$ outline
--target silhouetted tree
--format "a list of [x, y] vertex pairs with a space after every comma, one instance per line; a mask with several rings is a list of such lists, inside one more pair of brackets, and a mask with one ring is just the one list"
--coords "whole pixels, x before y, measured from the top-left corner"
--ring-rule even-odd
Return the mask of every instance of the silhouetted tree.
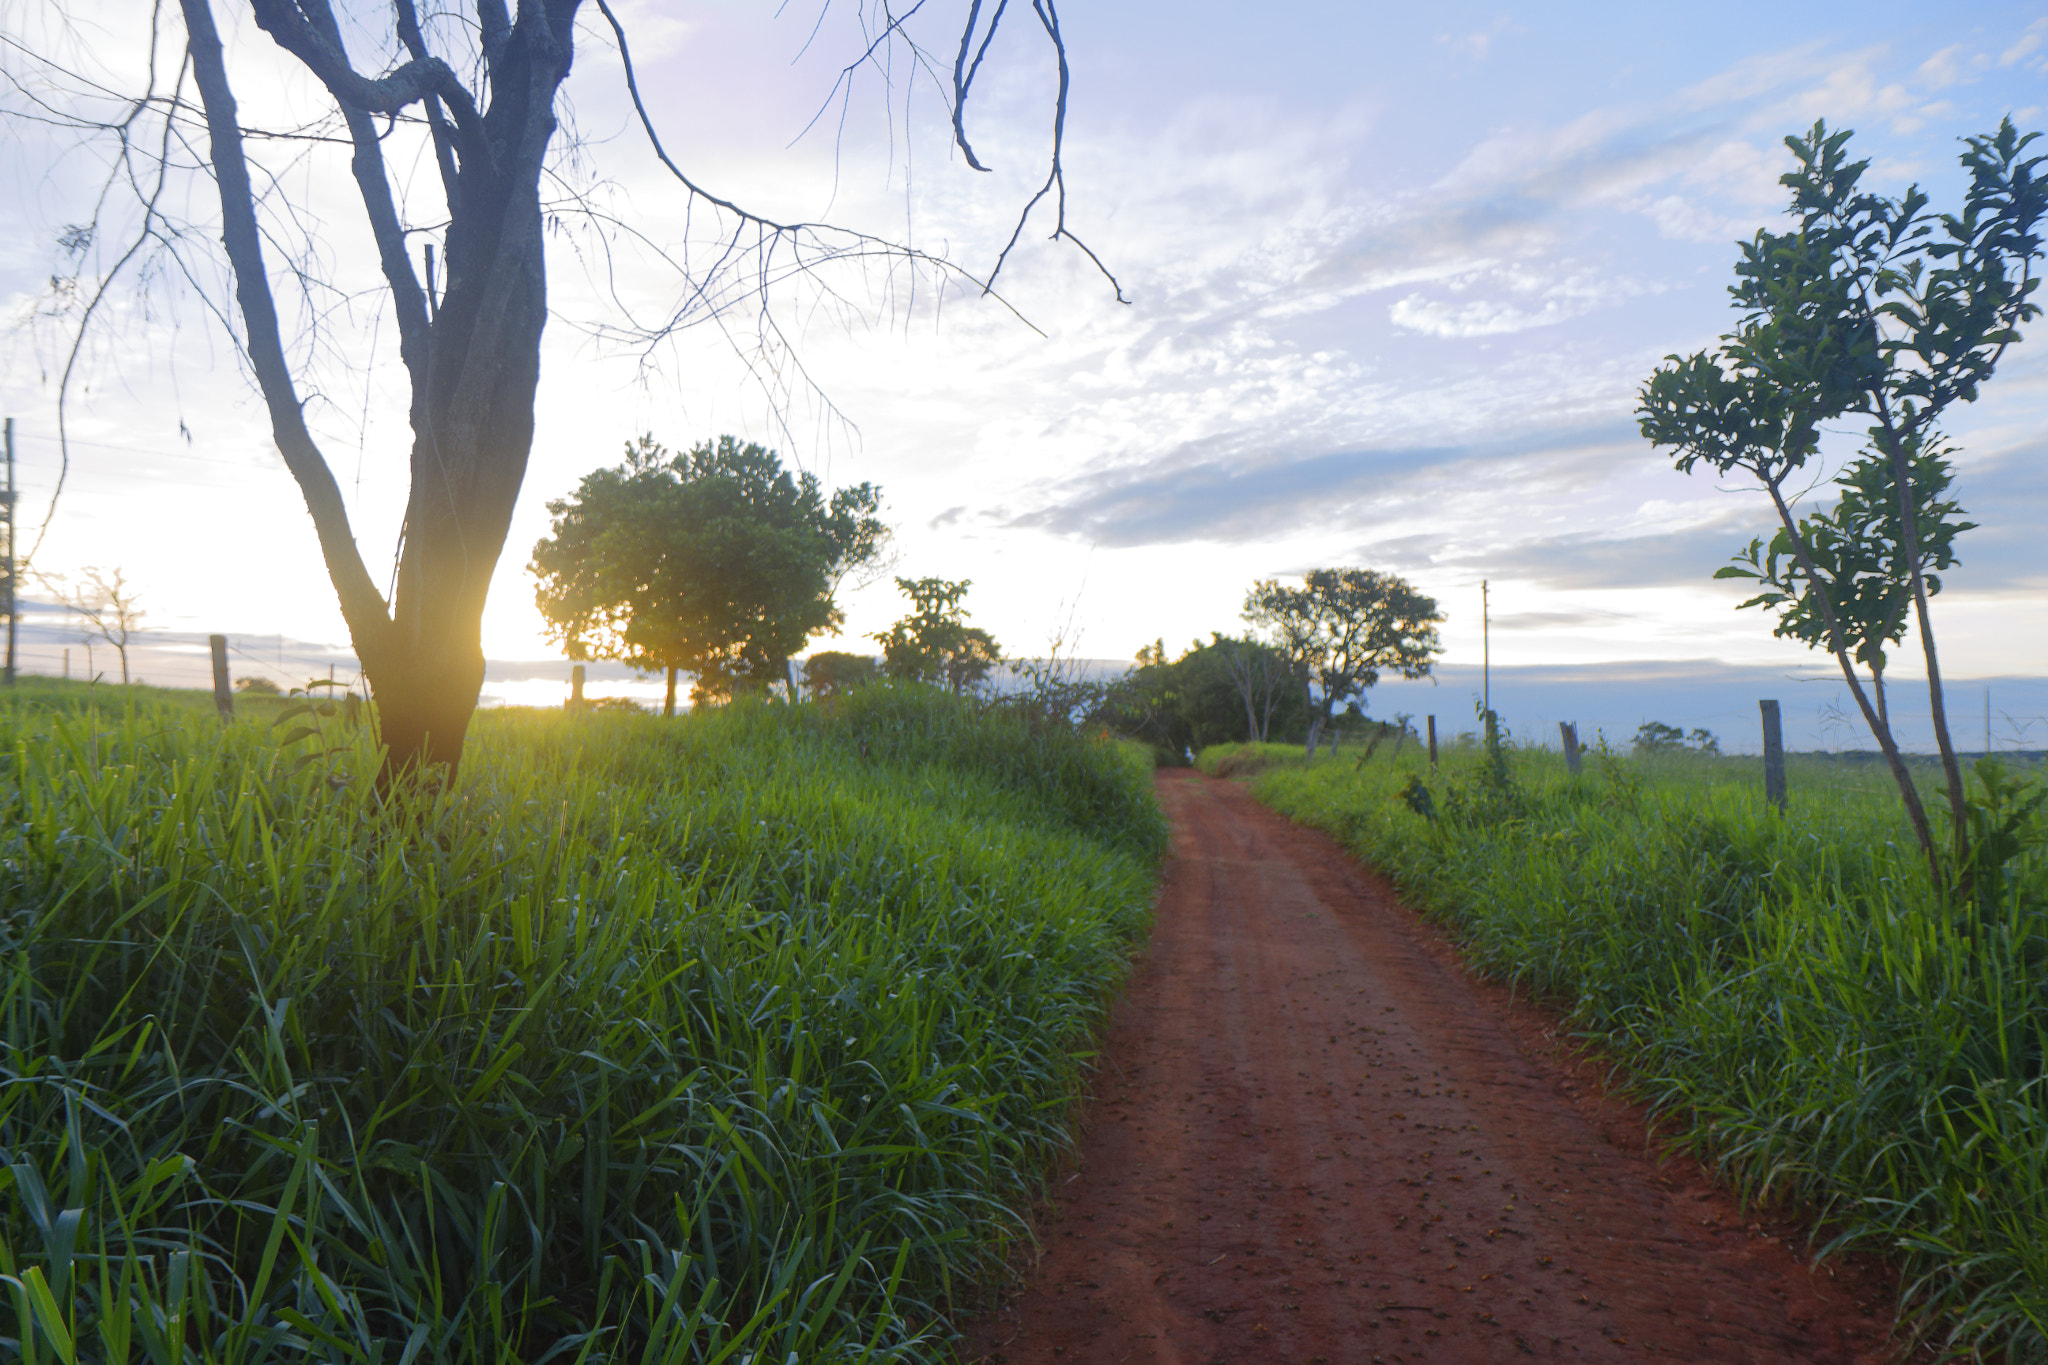
[[694, 675], [693, 698], [700, 703], [729, 697], [737, 690], [789, 678], [789, 660], [813, 636], [844, 621], [831, 588], [849, 567], [870, 558], [883, 536], [877, 491], [867, 482], [825, 496], [814, 474], [791, 475], [773, 451], [726, 436], [674, 455], [645, 435], [628, 447], [624, 463], [586, 475], [574, 496], [548, 503], [552, 532], [535, 546], [531, 564], [541, 613], [572, 658], [608, 658], [667, 674], [664, 714], [673, 715], [677, 672]]

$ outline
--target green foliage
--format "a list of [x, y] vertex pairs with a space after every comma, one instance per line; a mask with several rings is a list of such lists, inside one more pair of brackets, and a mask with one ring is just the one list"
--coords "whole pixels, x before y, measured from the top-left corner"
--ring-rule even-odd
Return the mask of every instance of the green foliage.
[[1383, 670], [1411, 679], [1428, 676], [1434, 656], [1442, 651], [1435, 626], [1444, 619], [1434, 599], [1420, 593], [1400, 577], [1375, 570], [1346, 568], [1310, 570], [1297, 588], [1269, 579], [1255, 584], [1244, 602], [1245, 619], [1271, 633], [1274, 645], [1306, 675], [1314, 693], [1310, 745], [1336, 709], [1374, 686]]
[[[1951, 403], [1973, 401], [2023, 324], [2037, 316], [2039, 227], [2048, 206], [2042, 158], [2022, 155], [2037, 135], [2019, 135], [2008, 118], [1993, 134], [1967, 139], [1961, 161], [1971, 180], [1960, 214], [1935, 214], [1917, 185], [1894, 200], [1859, 188], [1868, 162], [1848, 160], [1848, 134], [1816, 123], [1806, 138], [1786, 138], [1798, 166], [1782, 177], [1797, 226], [1785, 234], [1762, 230], [1742, 247], [1730, 293], [1744, 317], [1716, 351], [1668, 359], [1642, 388], [1638, 412], [1645, 438], [1676, 451], [1676, 468], [1688, 472], [1703, 462], [1721, 476], [1743, 471], [1769, 494], [1781, 526], [1767, 548], [1757, 540], [1718, 575], [1753, 578], [1765, 589], [1743, 604], [1779, 611], [1778, 633], [1831, 651], [1891, 768], [1911, 823], [1938, 882], [1944, 877], [1931, 826], [1890, 731], [1882, 693], [1885, 645], [1903, 638], [1909, 611], [1917, 616], [1952, 818], [1951, 868], [1967, 889], [1971, 859], [1962, 775], [1940, 704], [1941, 680], [1928, 599], [1940, 586], [1930, 572], [1954, 565], [1953, 539], [1970, 526], [1945, 494], [1950, 478], [1938, 426]], [[1867, 420], [1865, 453], [1836, 480], [1841, 495], [1834, 510], [1796, 517], [1786, 485], [1817, 455], [1822, 426], [1851, 415]], [[1858, 664], [1871, 672], [1874, 703], [1857, 673]]]
[[1688, 734], [1678, 727], [1655, 721], [1643, 723], [1632, 739], [1631, 746], [1637, 754], [1649, 754], [1691, 752], [1710, 755], [1719, 753], [1718, 739], [1705, 728], [1697, 727]]
[[827, 501], [814, 474], [790, 475], [774, 452], [724, 436], [674, 455], [645, 435], [628, 446], [623, 464], [586, 475], [573, 497], [548, 503], [552, 532], [535, 546], [532, 564], [541, 612], [572, 658], [613, 658], [643, 669], [676, 669], [695, 675], [694, 698], [721, 701], [741, 689], [783, 679], [789, 659], [813, 636], [844, 621], [832, 593], [839, 574], [872, 556], [886, 530], [875, 516], [880, 496], [869, 483], [836, 491]]
[[879, 680], [882, 675], [881, 667], [872, 657], [837, 651], [822, 651], [812, 655], [806, 660], [803, 674], [806, 692], [817, 697], [829, 697], [849, 689]]
[[950, 581], [932, 577], [915, 580], [896, 578], [897, 587], [912, 600], [913, 612], [873, 638], [883, 647], [885, 671], [890, 677], [942, 685], [957, 694], [979, 685], [1002, 656], [997, 642], [984, 630], [966, 625], [967, 613], [961, 603], [972, 580]]
[[459, 783], [386, 806], [366, 740], [323, 765], [297, 765], [255, 721], [223, 726], [197, 707], [48, 705], [56, 689], [26, 689], [0, 711], [0, 1329], [24, 1358], [214, 1362], [941, 1360], [958, 1298], [1001, 1265], [1047, 1162], [1063, 1150], [1081, 1054], [1145, 917], [1164, 828], [1144, 770], [1114, 745], [1026, 728], [926, 688], [852, 692], [835, 710], [740, 705], [670, 723], [617, 714], [483, 713]]
[[1903, 1262], [1904, 1309], [1960, 1356], [2037, 1360], [2048, 1347], [2048, 988], [2048, 856], [2025, 831], [2041, 820], [2039, 790], [2001, 771], [1984, 774], [1979, 847], [2004, 855], [1997, 878], [1980, 877], [1981, 909], [1965, 919], [1952, 913], [1917, 859], [1883, 790], [1846, 765], [1792, 755], [1793, 809], [1780, 816], [1763, 803], [1758, 759], [1647, 754], [1623, 759], [1600, 748], [1586, 777], [1568, 778], [1559, 755], [1508, 749], [1513, 805], [1485, 804], [1485, 755], [1448, 755], [1436, 784], [1469, 794], [1425, 819], [1420, 756], [1362, 767], [1340, 761], [1268, 767], [1253, 782], [1257, 797], [1296, 819], [1327, 830], [1397, 880], [1410, 900], [1455, 930], [1477, 969], [1565, 1005], [1580, 1030], [1616, 1049], [1669, 1133], [1726, 1174], [1750, 1200], [1803, 1200], [1822, 1214], [1823, 1250], [1865, 1245]]
[[1101, 724], [1154, 746], [1166, 761], [1185, 762], [1188, 754], [1235, 740], [1263, 741], [1272, 735], [1297, 736], [1306, 733], [1310, 715], [1304, 675], [1272, 645], [1212, 633], [1209, 642], [1195, 641], [1176, 659], [1168, 659], [1163, 641], [1139, 650], [1136, 667], [1108, 691], [1093, 717]]
[[259, 676], [244, 676], [234, 680], [233, 687], [235, 692], [246, 695], [283, 696], [282, 689], [270, 679]]
[[[1841, 491], [1835, 508], [1803, 517], [1792, 531], [1781, 527], [1767, 544], [1759, 537], [1713, 575], [1718, 579], [1753, 579], [1763, 590], [1738, 605], [1777, 611], [1774, 636], [1799, 640], [1810, 648], [1830, 649], [1830, 630], [1837, 631], [1847, 652], [1871, 674], [1880, 719], [1889, 721], [1883, 690], [1887, 646], [1903, 639], [1913, 601], [1911, 571], [1894, 549], [1906, 541], [1896, 470], [1890, 460], [1868, 455], [1851, 463], [1835, 481]], [[1937, 448], [1912, 452], [1908, 488], [1916, 501], [1917, 564], [1929, 598], [1942, 590], [1938, 572], [1955, 566], [1954, 539], [1976, 525], [1961, 519], [1960, 505], [1943, 497], [1952, 480], [1952, 468]]]

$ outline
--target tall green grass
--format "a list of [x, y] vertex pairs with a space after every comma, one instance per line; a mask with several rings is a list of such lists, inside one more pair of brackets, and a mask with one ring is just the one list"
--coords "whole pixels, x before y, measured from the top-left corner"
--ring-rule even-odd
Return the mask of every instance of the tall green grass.
[[[2048, 868], [2038, 847], [2013, 865], [1987, 922], [1939, 904], [1894, 797], [1823, 759], [1795, 763], [1789, 815], [1765, 807], [1755, 759], [1637, 761], [1597, 753], [1577, 780], [1552, 753], [1509, 751], [1504, 779], [1489, 776], [1483, 755], [1459, 754], [1434, 773], [1413, 747], [1397, 761], [1344, 754], [1306, 766], [1277, 753], [1252, 781], [1255, 796], [1297, 820], [1323, 828], [1393, 876], [1422, 908], [1455, 929], [1479, 970], [1565, 1004], [1587, 1034], [1615, 1046], [1676, 1133], [1752, 1198], [1804, 1200], [1823, 1215], [1827, 1250], [1855, 1244], [1885, 1249], [1905, 1266], [1904, 1312], [1956, 1352], [2048, 1360]], [[1219, 749], [1203, 755], [1204, 767], [1255, 764], [1259, 756]]]
[[0, 1351], [32, 1361], [758, 1362], [943, 1359], [955, 1305], [1005, 1254], [1046, 1163], [1061, 1150], [1091, 1030], [1144, 922], [1164, 829], [1144, 772], [1115, 746], [1026, 728], [930, 692], [873, 688], [835, 709], [739, 707], [674, 723], [620, 715], [482, 715], [459, 784], [442, 796], [386, 805], [372, 793], [373, 752], [347, 731], [281, 751], [271, 730], [158, 705], [15, 703], [0, 711], [0, 1287], [14, 1324]]

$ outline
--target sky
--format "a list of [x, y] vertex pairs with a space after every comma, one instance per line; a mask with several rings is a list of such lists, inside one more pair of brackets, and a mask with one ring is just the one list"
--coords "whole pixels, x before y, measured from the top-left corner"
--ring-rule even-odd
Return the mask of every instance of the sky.
[[[1534, 734], [1574, 709], [1564, 678], [1621, 689], [1607, 724], [1712, 715], [1751, 729], [1756, 696], [1796, 691], [1798, 735], [1830, 745], [1824, 660], [1783, 641], [1712, 571], [1770, 522], [1760, 495], [1676, 471], [1636, 433], [1636, 390], [1664, 356], [1706, 347], [1736, 322], [1726, 294], [1737, 240], [1781, 221], [1787, 133], [1848, 126], [1879, 190], [1923, 184], [1940, 208], [1959, 197], [1958, 140], [2012, 115], [2023, 129], [2048, 125], [2048, 8], [1994, 4], [1265, 6], [1124, 1], [1067, 8], [1066, 223], [1117, 278], [1127, 303], [1038, 208], [988, 299], [964, 279], [870, 258], [833, 262], [708, 318], [685, 308], [715, 241], [634, 124], [609, 28], [587, 11], [564, 100], [550, 235], [551, 300], [535, 450], [484, 624], [494, 700], [555, 700], [562, 684], [524, 565], [557, 500], [642, 431], [676, 447], [728, 432], [771, 445], [830, 484], [877, 483], [903, 575], [972, 579], [967, 606], [1009, 651], [1127, 659], [1142, 645], [1235, 630], [1251, 583], [1334, 564], [1402, 573], [1444, 608], [1444, 710], [1469, 710], [1461, 679], [1489, 653], [1501, 710]], [[171, 191], [194, 228], [181, 259], [108, 292], [72, 373], [70, 473], [37, 563], [50, 573], [120, 565], [148, 608], [161, 680], [197, 669], [208, 630], [284, 674], [345, 653], [346, 637], [299, 501], [216, 306], [225, 301], [206, 184]], [[914, 245], [984, 277], [1045, 169], [1053, 80], [1044, 43], [1012, 15], [966, 121], [990, 174], [974, 173], [949, 146], [943, 101], [901, 52], [834, 85], [863, 47], [863, 8], [791, 3], [617, 4], [666, 150], [700, 183], [767, 216], [834, 222]], [[57, 55], [114, 89], [131, 89], [149, 61], [147, 6], [0, 9], [11, 133], [0, 153], [0, 410], [14, 417], [24, 520], [40, 521], [57, 475], [57, 387], [79, 306], [52, 295], [51, 276], [105, 270], [121, 242], [111, 229], [75, 264], [57, 245], [63, 226], [87, 219], [106, 149], [18, 117], [48, 80], [23, 50]], [[1976, 404], [1953, 413], [1958, 496], [1977, 522], [1935, 607], [1945, 670], [1970, 697], [1997, 678], [2012, 742], [2048, 743], [2048, 568], [2040, 548], [2048, 355], [2020, 345]], [[317, 152], [276, 164], [277, 231], [327, 283], [291, 315], [308, 369], [309, 410], [374, 572], [387, 571], [404, 497], [404, 390], [344, 167]], [[247, 21], [218, 6], [250, 117], [310, 111], [310, 94]], [[887, 578], [846, 598], [847, 627], [815, 647], [858, 647], [906, 609]], [[30, 667], [57, 672], [68, 622], [30, 614]], [[962, 7], [933, 2], [917, 35], [949, 59]], [[367, 64], [386, 37], [366, 5], [349, 32]], [[650, 339], [680, 309], [694, 325]]]

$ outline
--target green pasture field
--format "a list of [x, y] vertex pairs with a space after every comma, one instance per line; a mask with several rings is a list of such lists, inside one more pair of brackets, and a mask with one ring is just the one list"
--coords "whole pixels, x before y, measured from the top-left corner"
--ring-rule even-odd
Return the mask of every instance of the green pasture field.
[[[1799, 1200], [1822, 1215], [1820, 1252], [1853, 1245], [1883, 1250], [1905, 1267], [1902, 1314], [1958, 1354], [2036, 1361], [2048, 1359], [2048, 873], [2039, 845], [2015, 863], [1987, 913], [1950, 910], [1940, 903], [1882, 765], [1824, 756], [1792, 756], [1786, 816], [1763, 803], [1760, 760], [1679, 755], [1643, 760], [1595, 751], [1574, 780], [1557, 752], [1507, 748], [1501, 775], [1473, 748], [1447, 753], [1435, 772], [1413, 741], [1396, 757], [1389, 742], [1366, 760], [1362, 744], [1304, 765], [1298, 746], [1220, 746], [1199, 756], [1205, 772], [1246, 775], [1261, 802], [1330, 834], [1393, 877], [1415, 903], [1460, 935], [1477, 970], [1563, 1004], [1586, 1035], [1616, 1050], [1669, 1134], [1718, 1167], [1749, 1200]], [[1923, 764], [1928, 794], [1938, 790], [1939, 771]]]
[[484, 712], [452, 792], [379, 799], [367, 735], [317, 715], [320, 732], [282, 746], [278, 702], [255, 703], [223, 727], [205, 695], [35, 681], [0, 704], [0, 1302], [0, 1356], [102, 1362], [919, 1361], [949, 1356], [950, 1315], [1003, 1265], [1048, 1165], [1062, 1153], [1093, 1030], [1145, 924], [1166, 827], [1133, 752], [919, 689], [875, 687], [826, 707], [740, 706], [674, 721], [617, 713]]

